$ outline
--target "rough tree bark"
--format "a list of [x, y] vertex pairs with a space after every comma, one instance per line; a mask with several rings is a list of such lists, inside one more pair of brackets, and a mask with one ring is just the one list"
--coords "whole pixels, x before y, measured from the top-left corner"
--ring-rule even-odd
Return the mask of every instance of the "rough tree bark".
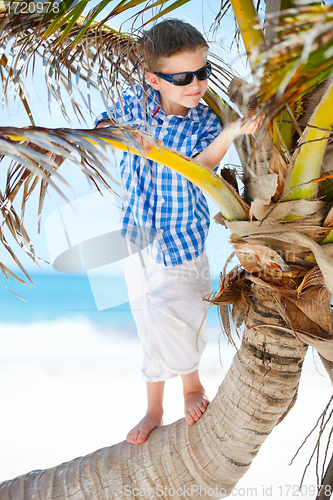
[[142, 492], [152, 495], [158, 493], [161, 499], [172, 498], [176, 499], [210, 497], [218, 499], [228, 496], [237, 483], [249, 468], [260, 447], [275, 426], [287, 413], [295, 401], [303, 362], [308, 347], [282, 329], [287, 327], [279, 313], [273, 292], [254, 284], [241, 347], [234, 357], [233, 362], [214, 399], [201, 419], [192, 426], [188, 426], [184, 419], [153, 431], [145, 443], [138, 446], [123, 442], [45, 471], [35, 471], [0, 485], [0, 500], [58, 500], [62, 499], [81, 500], [134, 498]]

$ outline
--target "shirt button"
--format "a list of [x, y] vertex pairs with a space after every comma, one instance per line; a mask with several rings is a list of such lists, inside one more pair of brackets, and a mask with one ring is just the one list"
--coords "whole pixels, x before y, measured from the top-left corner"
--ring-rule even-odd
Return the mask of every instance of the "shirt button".
[[165, 137], [168, 133], [168, 130], [166, 130], [168, 129], [164, 130], [163, 134]]
[[161, 203], [164, 203], [165, 201], [166, 200], [162, 197], [160, 200]]
[[160, 231], [160, 233], [163, 233], [164, 231], [165, 230], [161, 228]]

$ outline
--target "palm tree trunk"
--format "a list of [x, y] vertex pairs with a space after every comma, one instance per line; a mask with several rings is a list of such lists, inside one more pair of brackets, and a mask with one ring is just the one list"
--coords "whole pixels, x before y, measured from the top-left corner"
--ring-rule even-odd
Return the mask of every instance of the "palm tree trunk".
[[157, 495], [161, 499], [199, 498], [205, 496], [218, 499], [229, 495], [236, 484], [249, 468], [260, 447], [275, 426], [287, 413], [295, 400], [303, 361], [307, 347], [285, 331], [286, 325], [279, 314], [273, 291], [254, 284], [251, 303], [241, 347], [234, 357], [233, 362], [216, 396], [200, 420], [192, 426], [188, 426], [184, 419], [153, 431], [145, 443], [137, 446], [124, 442], [95, 452], [89, 455], [44, 471], [35, 471], [0, 485], [0, 500], [34, 500], [69, 499], [73, 500], [120, 499]]

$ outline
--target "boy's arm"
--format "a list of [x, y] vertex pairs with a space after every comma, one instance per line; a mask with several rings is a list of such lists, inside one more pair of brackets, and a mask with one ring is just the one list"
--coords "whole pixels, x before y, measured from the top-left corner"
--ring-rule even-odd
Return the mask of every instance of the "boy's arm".
[[200, 153], [194, 158], [200, 163], [211, 169], [216, 168], [234, 141], [239, 135], [256, 133], [264, 121], [264, 116], [261, 115], [253, 121], [245, 118], [232, 123], [223, 129], [221, 133]]

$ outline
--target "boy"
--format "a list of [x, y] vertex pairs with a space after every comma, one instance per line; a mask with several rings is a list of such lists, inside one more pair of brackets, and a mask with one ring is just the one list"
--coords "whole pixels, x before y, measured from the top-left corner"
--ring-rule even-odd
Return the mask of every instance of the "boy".
[[[127, 441], [134, 444], [143, 443], [151, 431], [162, 424], [164, 382], [180, 374], [182, 378], [186, 420], [190, 426], [201, 417], [209, 403], [198, 374], [199, 361], [206, 344], [205, 334], [207, 305], [202, 301], [202, 296], [211, 291], [208, 261], [205, 252], [205, 242], [209, 226], [209, 213], [207, 203], [200, 189], [176, 172], [137, 155], [124, 153], [121, 165], [121, 176], [124, 189], [122, 222], [123, 234], [130, 240], [133, 228], [148, 227], [157, 232], [152, 244], [142, 254], [145, 263], [142, 267], [137, 254], [137, 264], [126, 264], [125, 273], [132, 311], [143, 346], [144, 357], [142, 374], [147, 384], [148, 406], [146, 416], [127, 434]], [[140, 86], [124, 91], [121, 104], [97, 117], [95, 124], [98, 128], [108, 126], [115, 122], [144, 123], [156, 141], [191, 157], [211, 169], [216, 168], [235, 138], [241, 134], [254, 133], [260, 125], [259, 121], [238, 121], [223, 129], [216, 115], [200, 101], [206, 91], [211, 68], [207, 60], [208, 46], [204, 38], [193, 26], [179, 20], [167, 20], [159, 23], [145, 33], [140, 46], [144, 61], [147, 86], [146, 95]], [[135, 136], [142, 144], [147, 155], [153, 147], [148, 140]], [[137, 290], [142, 294], [139, 299], [132, 298]]]

